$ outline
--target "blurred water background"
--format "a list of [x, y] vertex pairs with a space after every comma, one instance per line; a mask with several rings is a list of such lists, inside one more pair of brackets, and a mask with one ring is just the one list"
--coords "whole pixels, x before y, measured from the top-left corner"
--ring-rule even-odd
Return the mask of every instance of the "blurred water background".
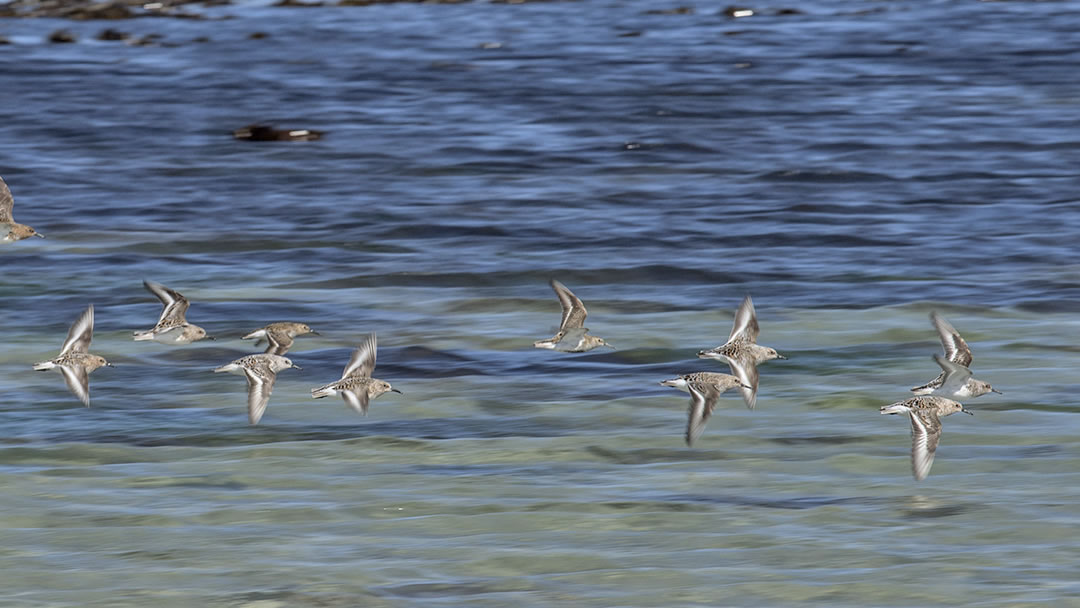
[[[277, 7], [252, 2], [191, 9], [206, 19], [142, 18], [118, 22], [0, 19], [0, 155], [0, 172], [16, 195], [15, 217], [49, 236], [0, 248], [0, 529], [0, 604], [7, 606], [864, 606], [1079, 606], [1080, 442], [1077, 436], [1080, 196], [1079, 2], [759, 2], [750, 17], [731, 18], [721, 2], [624, 0], [566, 2]], [[948, 417], [933, 472], [920, 484], [910, 478], [908, 422], [877, 411], [936, 375], [937, 337], [926, 316], [935, 308], [951, 320], [973, 348], [975, 374], [1006, 393], [967, 402], [976, 415]], [[726, 340], [735, 307], [748, 292], [757, 305], [764, 343], [791, 358], [763, 364], [757, 410], [730, 392], [693, 450], [682, 444], [688, 396], [657, 384], [682, 372], [727, 369], [694, 354]], [[282, 372], [261, 425], [246, 425], [244, 380], [208, 370], [253, 350], [239, 336], [275, 319], [305, 321], [323, 335], [300, 338], [290, 356], [305, 369]], [[30, 364], [55, 355], [71, 322], [91, 302], [98, 313], [93, 349], [118, 365], [91, 376], [92, 408], [82, 408], [55, 373], [33, 373]], [[312, 401], [308, 389], [337, 379], [353, 347], [371, 330], [379, 334], [378, 376], [405, 392], [381, 396], [362, 419], [336, 398]], [[561, 279], [588, 304], [590, 329], [619, 347], [574, 356], [531, 348], [559, 323], [551, 277]], [[153, 326], [161, 307], [140, 285], [148, 277], [190, 297], [189, 318], [219, 338], [185, 347], [131, 341], [131, 331]], [[255, 122], [327, 132], [319, 142], [234, 141], [230, 131]], [[160, 39], [146, 47], [94, 39], [105, 27]], [[76, 35], [74, 45], [45, 41], [59, 27]]]

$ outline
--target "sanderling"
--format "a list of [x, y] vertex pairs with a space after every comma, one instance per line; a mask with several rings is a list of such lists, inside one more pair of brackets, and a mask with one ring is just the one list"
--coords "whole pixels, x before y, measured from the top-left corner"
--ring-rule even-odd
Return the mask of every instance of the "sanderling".
[[185, 315], [190, 303], [182, 294], [155, 282], [144, 280], [143, 284], [145, 288], [156, 296], [163, 303], [163, 310], [157, 324], [152, 329], [134, 333], [134, 341], [141, 341], [151, 340], [166, 344], [175, 345], [188, 344], [194, 341], [213, 338], [207, 335], [204, 329], [186, 321]]
[[15, 222], [13, 218], [13, 210], [14, 200], [9, 188], [2, 178], [0, 178], [0, 236], [0, 242], [13, 242], [34, 236], [46, 238], [32, 227]]
[[732, 330], [727, 341], [722, 345], [712, 349], [699, 351], [698, 357], [722, 360], [727, 362], [733, 374], [738, 377], [744, 387], [740, 389], [747, 407], [753, 409], [756, 404], [756, 397], [759, 381], [758, 364], [771, 359], [787, 359], [774, 349], [755, 344], [760, 331], [751, 297], [747, 295], [736, 312]]
[[739, 387], [749, 388], [738, 378], [728, 374], [708, 372], [695, 372], [660, 382], [664, 386], [673, 387], [690, 393], [691, 400], [688, 412], [688, 421], [685, 440], [688, 446], [692, 446], [703, 431], [716, 406], [719, 396], [730, 388]]
[[389, 391], [401, 394], [400, 390], [395, 389], [387, 382], [372, 378], [371, 375], [375, 366], [377, 343], [375, 333], [371, 333], [361, 345], [354, 351], [339, 380], [324, 386], [311, 389], [312, 398], [320, 398], [333, 395], [341, 395], [346, 403], [355, 411], [366, 416], [370, 401], [382, 394]]
[[306, 324], [295, 322], [275, 322], [254, 331], [242, 337], [243, 340], [256, 339], [255, 347], [259, 346], [265, 341], [269, 343], [265, 353], [270, 354], [285, 355], [293, 345], [295, 337], [308, 334], [321, 335]]
[[605, 342], [603, 338], [587, 335], [588, 329], [583, 326], [588, 313], [582, 301], [578, 298], [564, 285], [557, 280], [551, 279], [550, 284], [560, 301], [562, 308], [562, 317], [558, 332], [550, 339], [538, 340], [534, 342], [534, 347], [557, 350], [561, 352], [585, 352], [601, 346], [615, 347]]
[[72, 325], [57, 357], [51, 360], [34, 364], [32, 369], [39, 371], [58, 369], [62, 375], [70, 391], [75, 395], [89, 408], [90, 402], [88, 379], [90, 373], [102, 366], [112, 366], [104, 357], [87, 353], [92, 339], [94, 320], [94, 310], [91, 304]]
[[246, 376], [248, 384], [248, 409], [249, 423], [254, 425], [259, 422], [264, 413], [275, 382], [277, 373], [285, 369], [291, 368], [302, 369], [286, 357], [273, 354], [255, 354], [242, 357], [223, 366], [214, 369], [214, 373], [223, 372]]
[[990, 392], [1001, 393], [986, 382], [972, 378], [972, 373], [969, 368], [973, 359], [970, 348], [951, 324], [935, 311], [930, 313], [930, 318], [940, 337], [945, 355], [944, 359], [935, 354], [934, 359], [943, 370], [935, 379], [924, 385], [909, 389], [917, 395], [932, 394], [955, 398], [974, 398]]
[[909, 413], [911, 422], [912, 446], [911, 458], [913, 475], [916, 480], [922, 480], [927, 476], [934, 460], [935, 453], [942, 431], [941, 417], [958, 412], [974, 415], [960, 403], [947, 398], [935, 396], [919, 396], [879, 408], [881, 414], [894, 414]]
[[971, 370], [964, 366], [950, 361], [935, 353], [932, 358], [943, 370], [944, 377], [939, 386], [933, 390], [931, 394], [955, 399], [964, 398], [974, 398], [990, 392], [1002, 394], [1002, 392], [992, 387], [989, 383], [973, 378]]

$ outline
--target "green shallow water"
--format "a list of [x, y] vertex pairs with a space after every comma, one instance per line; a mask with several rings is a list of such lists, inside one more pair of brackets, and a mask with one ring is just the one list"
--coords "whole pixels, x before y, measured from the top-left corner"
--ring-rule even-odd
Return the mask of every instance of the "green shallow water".
[[[1007, 393], [969, 402], [977, 416], [949, 417], [931, 476], [919, 484], [909, 476], [907, 420], [876, 411], [932, 372], [928, 354], [937, 349], [920, 306], [887, 310], [767, 312], [762, 342], [782, 346], [792, 359], [763, 364], [759, 408], [748, 412], [736, 395], [725, 395], [697, 448], [682, 446], [687, 396], [654, 383], [677, 372], [710, 367], [672, 345], [701, 341], [680, 321], [647, 325], [640, 341], [660, 348], [581, 356], [519, 349], [505, 354], [566, 367], [563, 375], [394, 379], [407, 395], [379, 398], [367, 419], [355, 418], [338, 401], [301, 401], [305, 378], [282, 376], [262, 426], [243, 426], [243, 381], [198, 375], [191, 404], [141, 410], [136, 400], [108, 399], [89, 410], [58, 404], [47, 414], [101, 426], [110, 415], [127, 418], [126, 428], [74, 442], [25, 435], [0, 447], [0, 481], [5, 489], [0, 584], [8, 604], [32, 606], [506, 606], [710, 606], [813, 605], [848, 606], [1054, 606], [1080, 591], [1075, 575], [1080, 451], [1072, 420], [1077, 408], [1052, 400], [1072, 387], [1072, 370], [1055, 333], [1067, 319], [995, 313], [953, 315], [970, 333], [980, 372]], [[176, 416], [194, 416], [203, 424], [223, 425], [170, 436]], [[606, 325], [625, 328], [634, 316], [608, 311]], [[462, 334], [443, 338], [492, 348], [493, 344]], [[7, 405], [9, 415], [39, 407]], [[1013, 343], [1032, 345], [1015, 354]], [[98, 350], [114, 347], [106, 336]]]

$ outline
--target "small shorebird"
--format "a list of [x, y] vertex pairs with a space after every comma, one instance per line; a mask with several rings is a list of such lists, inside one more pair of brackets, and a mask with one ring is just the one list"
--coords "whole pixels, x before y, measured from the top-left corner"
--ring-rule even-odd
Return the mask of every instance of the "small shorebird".
[[305, 324], [296, 322], [275, 322], [254, 331], [242, 337], [243, 340], [256, 339], [255, 347], [259, 346], [265, 341], [269, 343], [265, 353], [270, 354], [285, 355], [293, 345], [295, 337], [308, 334], [321, 335]]
[[15, 222], [13, 218], [13, 210], [14, 200], [9, 188], [2, 178], [0, 178], [0, 242], [13, 242], [34, 236], [46, 238], [32, 227]]
[[34, 364], [32, 368], [36, 371], [56, 369], [61, 373], [70, 391], [75, 395], [89, 408], [90, 402], [88, 379], [90, 373], [102, 366], [113, 367], [105, 358], [87, 352], [92, 339], [94, 320], [94, 310], [91, 304], [72, 325], [57, 357], [51, 360]]
[[881, 415], [908, 413], [911, 421], [912, 449], [911, 456], [913, 477], [918, 481], [927, 477], [934, 460], [935, 452], [941, 436], [942, 426], [940, 418], [958, 412], [974, 415], [971, 411], [965, 409], [961, 403], [947, 398], [935, 396], [918, 396], [913, 398], [881, 407], [880, 411]]
[[259, 422], [264, 413], [275, 382], [277, 373], [285, 369], [291, 368], [302, 369], [286, 357], [273, 354], [256, 354], [243, 357], [213, 370], [215, 373], [224, 372], [245, 376], [248, 383], [248, 409], [249, 423], [254, 425]]
[[989, 383], [973, 378], [971, 370], [964, 366], [950, 361], [935, 353], [932, 358], [942, 368], [944, 376], [937, 388], [933, 389], [930, 394], [954, 399], [967, 398], [974, 398], [990, 392], [1002, 394], [1002, 392], [992, 387]]
[[931, 322], [938, 331], [944, 350], [944, 359], [935, 354], [934, 359], [943, 370], [933, 381], [909, 390], [917, 395], [933, 394], [953, 398], [974, 398], [990, 392], [1001, 393], [986, 382], [972, 378], [972, 373], [969, 368], [973, 360], [971, 350], [955, 328], [935, 311], [930, 313]]
[[765, 361], [775, 359], [787, 359], [772, 348], [759, 345], [755, 343], [760, 331], [751, 297], [747, 295], [737, 310], [731, 332], [727, 341], [722, 345], [712, 349], [699, 351], [698, 357], [727, 361], [732, 373], [743, 383], [740, 390], [748, 408], [753, 409], [756, 404], [756, 395], [759, 383], [759, 374], [756, 366]]
[[739, 387], [750, 388], [742, 383], [739, 378], [727, 374], [708, 372], [695, 372], [660, 382], [661, 385], [676, 388], [690, 393], [691, 400], [688, 412], [688, 421], [685, 440], [688, 446], [692, 445], [702, 433], [717, 404], [719, 397], [730, 388]]
[[164, 344], [175, 345], [189, 344], [194, 341], [213, 338], [208, 336], [203, 328], [187, 322], [185, 316], [190, 303], [182, 294], [155, 282], [144, 280], [143, 284], [145, 288], [157, 297], [163, 303], [163, 310], [157, 323], [152, 329], [134, 333], [134, 341], [141, 341], [153, 340]]
[[372, 332], [361, 345], [354, 351], [339, 380], [324, 386], [311, 389], [312, 398], [316, 399], [333, 395], [341, 395], [346, 403], [355, 411], [366, 416], [370, 401], [388, 391], [401, 394], [400, 390], [394, 389], [388, 382], [372, 378], [371, 375], [375, 366], [377, 345], [376, 335]]
[[603, 338], [586, 334], [589, 330], [583, 326], [588, 313], [582, 301], [573, 294], [567, 287], [557, 280], [551, 279], [550, 284], [557, 296], [562, 307], [562, 316], [559, 330], [552, 338], [534, 341], [534, 347], [555, 350], [562, 352], [585, 352], [601, 346], [615, 347], [605, 342]]

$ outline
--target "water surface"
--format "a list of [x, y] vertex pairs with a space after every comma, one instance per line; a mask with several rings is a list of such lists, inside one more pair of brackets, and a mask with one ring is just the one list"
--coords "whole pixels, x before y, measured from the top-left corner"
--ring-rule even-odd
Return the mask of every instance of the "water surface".
[[[719, 5], [694, 1], [692, 15], [646, 15], [656, 2], [587, 2], [290, 8], [248, 3], [196, 10], [210, 19], [137, 19], [114, 23], [3, 19], [0, 171], [16, 195], [16, 217], [50, 237], [0, 248], [0, 429], [1, 603], [14, 606], [859, 606], [1066, 606], [1080, 591], [1076, 578], [1080, 455], [1076, 422], [1080, 207], [1077, 203], [1078, 3], [800, 2], [801, 15], [778, 15], [771, 4], [749, 19], [728, 19]], [[926, 315], [937, 308], [973, 347], [975, 372], [1005, 392], [969, 402], [975, 417], [949, 417], [931, 476], [919, 484], [910, 479], [908, 421], [877, 412], [938, 373], [930, 355], [941, 348]], [[687, 396], [657, 384], [682, 372], [725, 369], [694, 354], [724, 341], [740, 299], [753, 294], [765, 343], [791, 358], [763, 364], [758, 408], [747, 412], [737, 394], [726, 395], [696, 448], [683, 446]], [[261, 425], [246, 425], [244, 380], [208, 370], [252, 350], [239, 336], [273, 320], [303, 320], [323, 334], [299, 339], [290, 356], [305, 369], [283, 371]], [[71, 322], [92, 302], [98, 315], [93, 349], [118, 365], [92, 375], [93, 408], [82, 408], [57, 375], [30, 372], [31, 363], [54, 356]], [[310, 400], [308, 390], [337, 378], [353, 347], [371, 330], [380, 336], [377, 375], [405, 392], [382, 396], [362, 419], [337, 399]], [[140, 285], [145, 277], [178, 289], [193, 301], [188, 317], [220, 338], [184, 348], [130, 341], [131, 331], [153, 326], [161, 307]], [[564, 281], [589, 307], [588, 327], [618, 347], [575, 356], [532, 349], [560, 319], [551, 277]], [[262, 144], [232, 140], [230, 131], [256, 121], [328, 132], [322, 141]], [[148, 48], [92, 39], [104, 27], [164, 37]], [[63, 26], [79, 36], [75, 45], [47, 44], [48, 33]]]

